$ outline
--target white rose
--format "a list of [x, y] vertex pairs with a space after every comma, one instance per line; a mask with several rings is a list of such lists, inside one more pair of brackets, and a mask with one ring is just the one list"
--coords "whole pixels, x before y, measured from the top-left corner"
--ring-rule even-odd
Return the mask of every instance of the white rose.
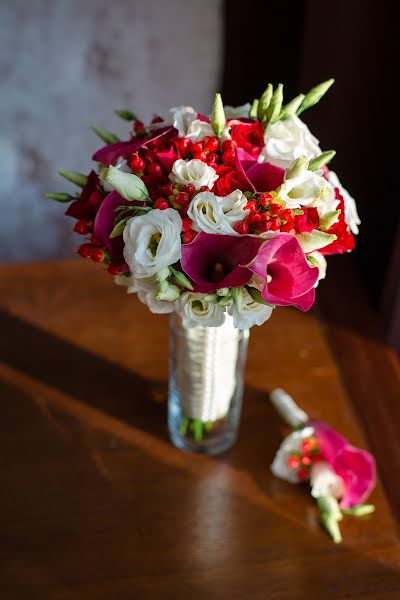
[[322, 207], [323, 214], [329, 210], [334, 210], [338, 203], [335, 198], [335, 193], [331, 184], [317, 172], [310, 171], [305, 168], [296, 177], [287, 178], [277, 192], [280, 199], [286, 202], [287, 208], [294, 209], [304, 206]]
[[188, 215], [193, 221], [192, 228], [197, 231], [202, 231], [213, 234], [217, 233], [231, 235], [238, 235], [232, 226], [237, 222], [242, 221], [249, 211], [243, 209], [247, 202], [247, 198], [240, 190], [236, 190], [226, 197], [220, 197], [210, 192], [201, 192], [194, 197], [189, 205], [188, 211]]
[[310, 471], [311, 495], [315, 498], [323, 496], [332, 496], [338, 499], [344, 495], [345, 491], [345, 487], [343, 479], [337, 475], [328, 463], [324, 461], [313, 464]]
[[318, 268], [319, 272], [318, 279], [314, 286], [316, 288], [321, 280], [325, 279], [326, 275], [327, 265], [327, 261], [324, 255], [323, 255], [318, 251], [314, 251], [306, 255], [307, 261], [314, 267]]
[[228, 313], [233, 316], [233, 322], [235, 328], [242, 329], [248, 329], [255, 325], [261, 325], [269, 319], [274, 308], [254, 301], [246, 289], [242, 288], [243, 296], [243, 302], [242, 311], [239, 313], [232, 302], [228, 309]]
[[285, 438], [277, 452], [271, 466], [271, 471], [275, 476], [291, 483], [297, 483], [300, 481], [298, 477], [296, 469], [291, 469], [288, 465], [288, 458], [294, 453], [301, 453], [301, 444], [304, 439], [312, 437], [314, 430], [312, 427], [305, 427], [298, 431], [294, 431]]
[[356, 203], [354, 199], [345, 188], [341, 185], [340, 181], [335, 172], [329, 170], [328, 174], [328, 178], [330, 182], [334, 188], [338, 188], [341, 195], [343, 196], [345, 208], [345, 213], [344, 215], [346, 224], [350, 227], [351, 232], [356, 235], [359, 233], [358, 225], [361, 225], [361, 221], [358, 215], [357, 210]]
[[227, 119], [235, 119], [248, 118], [251, 108], [251, 103], [246, 103], [246, 104], [234, 107], [230, 105], [225, 105], [224, 108], [225, 115]]
[[171, 181], [184, 185], [191, 184], [198, 190], [202, 187], [205, 186], [212, 188], [215, 182], [218, 178], [216, 171], [201, 160], [193, 159], [187, 162], [183, 159], [179, 159], [174, 162], [170, 176]]
[[311, 133], [306, 125], [296, 115], [288, 119], [279, 121], [273, 124], [268, 127], [265, 139], [265, 146], [260, 155], [259, 162], [265, 161], [282, 168], [286, 169], [292, 164], [294, 160], [301, 156], [305, 156], [310, 159], [321, 153], [318, 140]]
[[143, 215], [134, 217], [127, 222], [123, 233], [124, 243], [124, 257], [134, 278], [146, 278], [156, 274], [162, 269], [175, 263], [181, 258], [181, 241], [182, 219], [176, 210], [170, 208], [165, 210], [154, 209]]
[[223, 308], [214, 303], [208, 301], [204, 299], [204, 295], [200, 294], [185, 292], [181, 296], [175, 303], [175, 310], [180, 317], [181, 317], [183, 326], [189, 328], [198, 326], [207, 327], [219, 327], [225, 322], [225, 313]]

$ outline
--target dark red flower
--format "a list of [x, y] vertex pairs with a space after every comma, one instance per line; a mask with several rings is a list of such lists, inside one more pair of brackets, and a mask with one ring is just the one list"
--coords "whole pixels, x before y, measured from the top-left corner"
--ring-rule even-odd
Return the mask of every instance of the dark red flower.
[[258, 122], [251, 122], [249, 123], [243, 123], [232, 125], [230, 133], [233, 141], [235, 141], [238, 147], [243, 149], [255, 158], [258, 157], [264, 145], [264, 126]]
[[341, 211], [339, 219], [332, 227], [327, 230], [327, 233], [336, 235], [337, 239], [335, 241], [321, 249], [320, 252], [325, 255], [340, 254], [351, 251], [355, 248], [355, 241], [354, 237], [345, 221], [344, 208], [345, 210], [344, 201], [338, 189], [335, 188], [336, 198], [340, 200], [340, 203], [338, 207]]
[[226, 196], [235, 190], [238, 189], [244, 192], [253, 190], [248, 180], [243, 173], [231, 167], [221, 165], [216, 170], [219, 177], [214, 186], [213, 191], [218, 196]]
[[97, 173], [92, 170], [88, 177], [87, 183], [83, 189], [79, 198], [70, 204], [66, 212], [67, 215], [79, 220], [93, 220], [97, 213], [103, 200], [103, 195], [100, 191], [99, 180]]

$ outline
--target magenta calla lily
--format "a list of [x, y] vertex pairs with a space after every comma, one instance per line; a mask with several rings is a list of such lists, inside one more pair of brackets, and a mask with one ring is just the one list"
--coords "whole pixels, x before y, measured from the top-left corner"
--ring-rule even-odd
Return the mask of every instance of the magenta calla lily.
[[108, 166], [115, 163], [119, 157], [135, 151], [144, 146], [145, 146], [150, 142], [160, 138], [172, 131], [173, 127], [171, 125], [157, 130], [149, 137], [142, 139], [135, 139], [130, 141], [120, 142], [105, 146], [97, 151], [92, 158], [94, 161], [99, 162], [106, 166]]
[[330, 464], [333, 470], [343, 479], [346, 491], [340, 502], [340, 507], [345, 509], [363, 503], [367, 498], [374, 487], [376, 480], [376, 470], [375, 461], [372, 455], [367, 451], [355, 447], [349, 443], [346, 439], [324, 422], [312, 420], [307, 424], [314, 428], [314, 434], [317, 440], [319, 448], [326, 461]]
[[237, 169], [243, 173], [254, 191], [259, 192], [270, 192], [277, 189], [284, 181], [285, 170], [266, 162], [260, 163], [249, 153], [242, 149], [237, 149], [237, 161], [236, 165]]
[[113, 191], [106, 196], [96, 216], [94, 223], [94, 233], [99, 243], [109, 251], [113, 259], [118, 262], [125, 262], [123, 258], [123, 240], [122, 236], [110, 239], [110, 235], [114, 227], [116, 215], [115, 209], [122, 205], [143, 204], [138, 202], [136, 203], [129, 202], [123, 198], [115, 191]]
[[313, 304], [315, 299], [314, 285], [318, 279], [319, 270], [309, 266], [301, 246], [296, 237], [290, 234], [280, 233], [265, 242], [253, 260], [245, 266], [265, 281], [261, 294], [265, 301], [275, 306], [294, 306], [303, 311], [309, 310]]
[[[182, 246], [182, 254], [181, 263], [183, 270], [194, 283], [195, 292], [209, 293], [225, 287], [238, 287], [246, 284], [250, 279], [252, 275], [251, 271], [243, 266], [254, 258], [265, 240], [252, 236], [239, 236], [212, 234], [201, 232], [196, 237], [192, 243]], [[219, 272], [218, 281], [214, 279]]]

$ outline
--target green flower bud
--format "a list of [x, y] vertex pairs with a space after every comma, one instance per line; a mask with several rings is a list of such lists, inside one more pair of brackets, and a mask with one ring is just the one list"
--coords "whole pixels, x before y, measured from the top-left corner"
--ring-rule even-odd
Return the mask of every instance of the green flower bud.
[[305, 97], [305, 95], [304, 94], [300, 94], [297, 96], [288, 103], [283, 107], [279, 118], [283, 120], [289, 118], [296, 114], [296, 113], [303, 101]]
[[273, 86], [270, 82], [266, 89], [263, 93], [260, 99], [257, 109], [257, 117], [260, 121], [264, 120], [266, 113], [271, 101], [273, 93]]
[[254, 98], [252, 106], [249, 112], [249, 118], [253, 118], [256, 119], [257, 117], [258, 108], [259, 104], [259, 100]]
[[67, 171], [63, 169], [59, 169], [59, 175], [78, 186], [84, 188], [87, 183], [88, 177], [85, 175], [79, 172], [75, 171]]
[[283, 84], [278, 84], [278, 85], [273, 94], [266, 113], [266, 119], [269, 123], [273, 123], [277, 121], [281, 111], [283, 99]]
[[113, 144], [121, 140], [114, 134], [107, 131], [99, 127], [93, 126], [91, 126], [92, 131], [103, 141], [107, 144]]
[[218, 302], [217, 302], [219, 306], [225, 307], [230, 305], [232, 300], [230, 296], [224, 296], [219, 298]]
[[243, 292], [241, 287], [233, 287], [235, 288], [231, 288], [231, 295], [235, 308], [238, 313], [241, 313], [243, 309]]
[[338, 221], [341, 210], [339, 209], [334, 211], [330, 211], [326, 213], [321, 217], [320, 218], [320, 228], [323, 232], [327, 230], [334, 224]]
[[46, 192], [45, 197], [62, 203], [69, 202], [75, 199], [74, 198], [74, 197], [69, 194], [65, 193], [47, 193]]
[[327, 513], [321, 513], [321, 520], [323, 525], [333, 540], [336, 545], [342, 542], [342, 538], [339, 525], [336, 519]]
[[172, 267], [169, 267], [169, 269], [177, 283], [183, 287], [190, 290], [191, 291], [193, 291], [193, 287], [191, 283], [187, 277], [181, 272], [176, 270]]
[[304, 156], [301, 156], [295, 160], [286, 172], [286, 179], [292, 179], [301, 175], [306, 171], [309, 165], [308, 159]]
[[358, 517], [363, 516], [370, 514], [372, 514], [375, 510], [375, 506], [371, 504], [362, 504], [346, 509], [342, 509], [342, 513], [346, 515], [354, 516]]
[[336, 521], [342, 520], [343, 516], [336, 498], [332, 496], [321, 496], [317, 498], [317, 502], [321, 513], [326, 513], [333, 517]]
[[228, 296], [230, 293], [230, 289], [228, 288], [222, 288], [218, 289], [217, 292], [216, 292], [218, 296]]
[[114, 113], [119, 117], [127, 121], [135, 121], [138, 119], [137, 118], [134, 113], [128, 110], [118, 109], [119, 110], [114, 110]]
[[215, 293], [210, 293], [212, 294], [208, 294], [204, 295], [203, 299], [208, 302], [216, 302], [219, 298], [219, 296]]
[[220, 137], [224, 130], [226, 123], [226, 119], [222, 99], [220, 93], [216, 93], [212, 111], [211, 123], [214, 131], [217, 137]]
[[143, 181], [135, 175], [130, 173], [126, 173], [115, 167], [110, 165], [108, 168], [105, 168], [101, 171], [99, 176], [102, 181], [106, 182], [125, 199], [129, 201], [136, 200], [147, 200], [149, 196], [148, 191]]
[[156, 275], [156, 281], [159, 282], [159, 283], [164, 281], [167, 280], [171, 273], [170, 268], [171, 267], [165, 267], [159, 271]]
[[319, 84], [311, 89], [306, 95], [303, 101], [297, 111], [297, 115], [299, 115], [304, 111], [318, 103], [325, 94], [327, 92], [334, 82], [333, 78]]
[[161, 286], [165, 288], [154, 293], [154, 297], [156, 300], [160, 300], [173, 302], [178, 299], [180, 295], [180, 291], [178, 287], [174, 285], [168, 283], [166, 287], [163, 286], [164, 282]]
[[329, 150], [331, 151], [326, 151], [315, 157], [310, 161], [309, 166], [309, 170], [314, 171], [319, 169], [323, 166], [327, 164], [333, 159], [336, 154], [336, 150]]

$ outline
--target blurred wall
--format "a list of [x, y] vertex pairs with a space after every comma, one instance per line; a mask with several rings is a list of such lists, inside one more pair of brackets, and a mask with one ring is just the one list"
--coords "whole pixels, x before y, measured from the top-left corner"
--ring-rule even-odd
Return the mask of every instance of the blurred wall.
[[201, 111], [208, 111], [219, 80], [221, 64], [222, 27], [221, 0], [31, 0], [1, 0], [0, 8], [0, 262], [36, 260], [70, 256], [77, 239], [70, 233], [74, 222], [63, 215], [64, 206], [42, 198], [45, 191], [69, 191], [70, 185], [57, 176], [58, 167], [87, 171], [91, 166], [90, 156], [102, 144], [88, 128], [88, 124], [96, 124], [116, 133], [127, 136], [129, 126], [113, 115], [112, 108], [129, 108], [144, 119], [149, 119], [153, 113], [164, 114], [169, 107], [182, 104], [193, 105]]

